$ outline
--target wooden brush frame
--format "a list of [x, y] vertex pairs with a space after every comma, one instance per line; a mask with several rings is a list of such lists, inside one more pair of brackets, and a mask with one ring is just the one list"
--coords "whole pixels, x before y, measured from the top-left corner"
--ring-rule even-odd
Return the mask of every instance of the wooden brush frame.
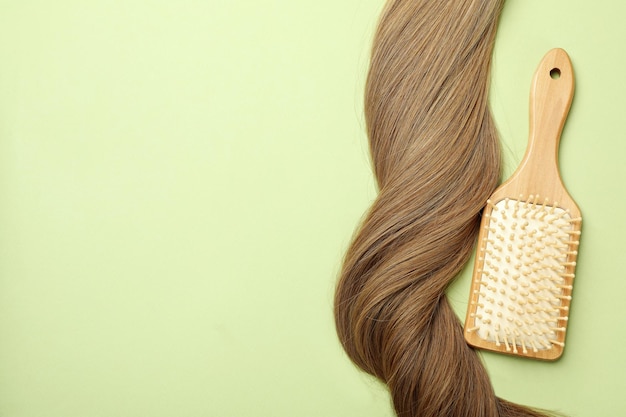
[[[561, 135], [574, 94], [574, 74], [570, 59], [563, 49], [553, 49], [547, 53], [541, 62], [533, 78], [530, 97], [530, 132], [528, 145], [525, 156], [515, 173], [502, 185], [498, 188], [490, 198], [491, 204], [485, 208], [478, 243], [478, 254], [475, 262], [469, 303], [465, 325], [465, 339], [472, 346], [508, 354], [547, 360], [555, 360], [562, 355], [566, 331], [557, 331], [557, 338], [549, 349], [544, 348], [534, 352], [531, 348], [524, 354], [520, 348], [516, 354], [501, 343], [498, 347], [495, 342], [483, 339], [473, 329], [477, 328], [476, 312], [485, 258], [484, 254], [487, 244], [485, 240], [490, 233], [487, 227], [495, 204], [506, 199], [514, 200], [534, 198], [542, 205], [548, 198], [547, 204], [567, 211], [572, 219], [572, 236], [579, 236], [582, 224], [580, 210], [563, 185], [558, 166], [558, 150]], [[574, 238], [569, 244], [566, 266], [564, 271], [566, 287], [573, 286], [575, 265], [578, 247], [578, 241]], [[568, 311], [570, 306], [571, 289], [563, 289], [561, 304], [560, 308]], [[558, 325], [567, 328], [567, 319], [561, 319]]]

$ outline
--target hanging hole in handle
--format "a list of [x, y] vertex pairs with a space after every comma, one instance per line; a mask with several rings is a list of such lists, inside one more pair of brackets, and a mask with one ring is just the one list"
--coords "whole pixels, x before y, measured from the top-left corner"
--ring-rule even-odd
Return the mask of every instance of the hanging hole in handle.
[[561, 72], [559, 68], [552, 68], [554, 69], [550, 70], [550, 77], [555, 80], [560, 78], [561, 74]]

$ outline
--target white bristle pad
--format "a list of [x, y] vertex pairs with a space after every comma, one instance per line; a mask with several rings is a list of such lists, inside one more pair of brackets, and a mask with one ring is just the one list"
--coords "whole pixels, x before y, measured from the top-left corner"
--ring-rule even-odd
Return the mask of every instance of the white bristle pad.
[[474, 315], [475, 330], [481, 339], [493, 342], [498, 346], [504, 345], [507, 351], [518, 353], [550, 349], [553, 344], [564, 345], [558, 341], [560, 332], [564, 332], [572, 286], [573, 269], [576, 252], [572, 248], [578, 244], [578, 232], [573, 230], [573, 223], [580, 220], [571, 218], [569, 212], [558, 207], [558, 202], [539, 201], [538, 196], [530, 196], [526, 201], [505, 199], [494, 204], [490, 201], [491, 213], [484, 223], [488, 230], [478, 255], [482, 265], [480, 271], [480, 287], [476, 291], [476, 311]]

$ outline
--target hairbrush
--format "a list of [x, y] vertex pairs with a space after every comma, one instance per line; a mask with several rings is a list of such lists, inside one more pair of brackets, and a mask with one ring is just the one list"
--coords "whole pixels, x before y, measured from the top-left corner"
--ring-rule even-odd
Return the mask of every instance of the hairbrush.
[[526, 153], [516, 172], [493, 193], [484, 209], [482, 218], [464, 333], [467, 342], [474, 347], [532, 358], [554, 360], [563, 354], [582, 222], [580, 210], [563, 185], [558, 166], [558, 150], [561, 135], [574, 94], [574, 74], [570, 59], [563, 49], [553, 49], [544, 56], [533, 78], [530, 97], [530, 133]]

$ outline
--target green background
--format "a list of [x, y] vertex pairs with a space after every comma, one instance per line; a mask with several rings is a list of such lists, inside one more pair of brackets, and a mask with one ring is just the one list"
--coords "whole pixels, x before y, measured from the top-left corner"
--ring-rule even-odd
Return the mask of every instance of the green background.
[[[332, 321], [332, 295], [341, 259], [355, 227], [375, 195], [366, 142], [361, 100], [369, 46], [383, 0], [210, 0], [149, 1], [145, 0], [1, 0], [0, 5], [0, 417], [170, 417], [378, 417], [393, 416], [386, 388], [352, 366], [337, 342]], [[626, 5], [615, 0], [508, 0], [503, 13], [494, 56], [492, 102], [503, 143], [506, 176], [513, 171], [526, 149], [529, 83], [540, 58], [553, 46], [567, 49], [576, 70], [577, 92], [560, 147], [563, 180], [584, 214], [583, 232], [566, 353], [557, 363], [542, 363], [485, 353], [484, 358], [498, 394], [511, 400], [579, 416], [626, 416], [624, 309], [624, 178], [626, 86], [623, 80]], [[449, 293], [460, 315], [464, 315], [470, 279], [467, 269]]]

